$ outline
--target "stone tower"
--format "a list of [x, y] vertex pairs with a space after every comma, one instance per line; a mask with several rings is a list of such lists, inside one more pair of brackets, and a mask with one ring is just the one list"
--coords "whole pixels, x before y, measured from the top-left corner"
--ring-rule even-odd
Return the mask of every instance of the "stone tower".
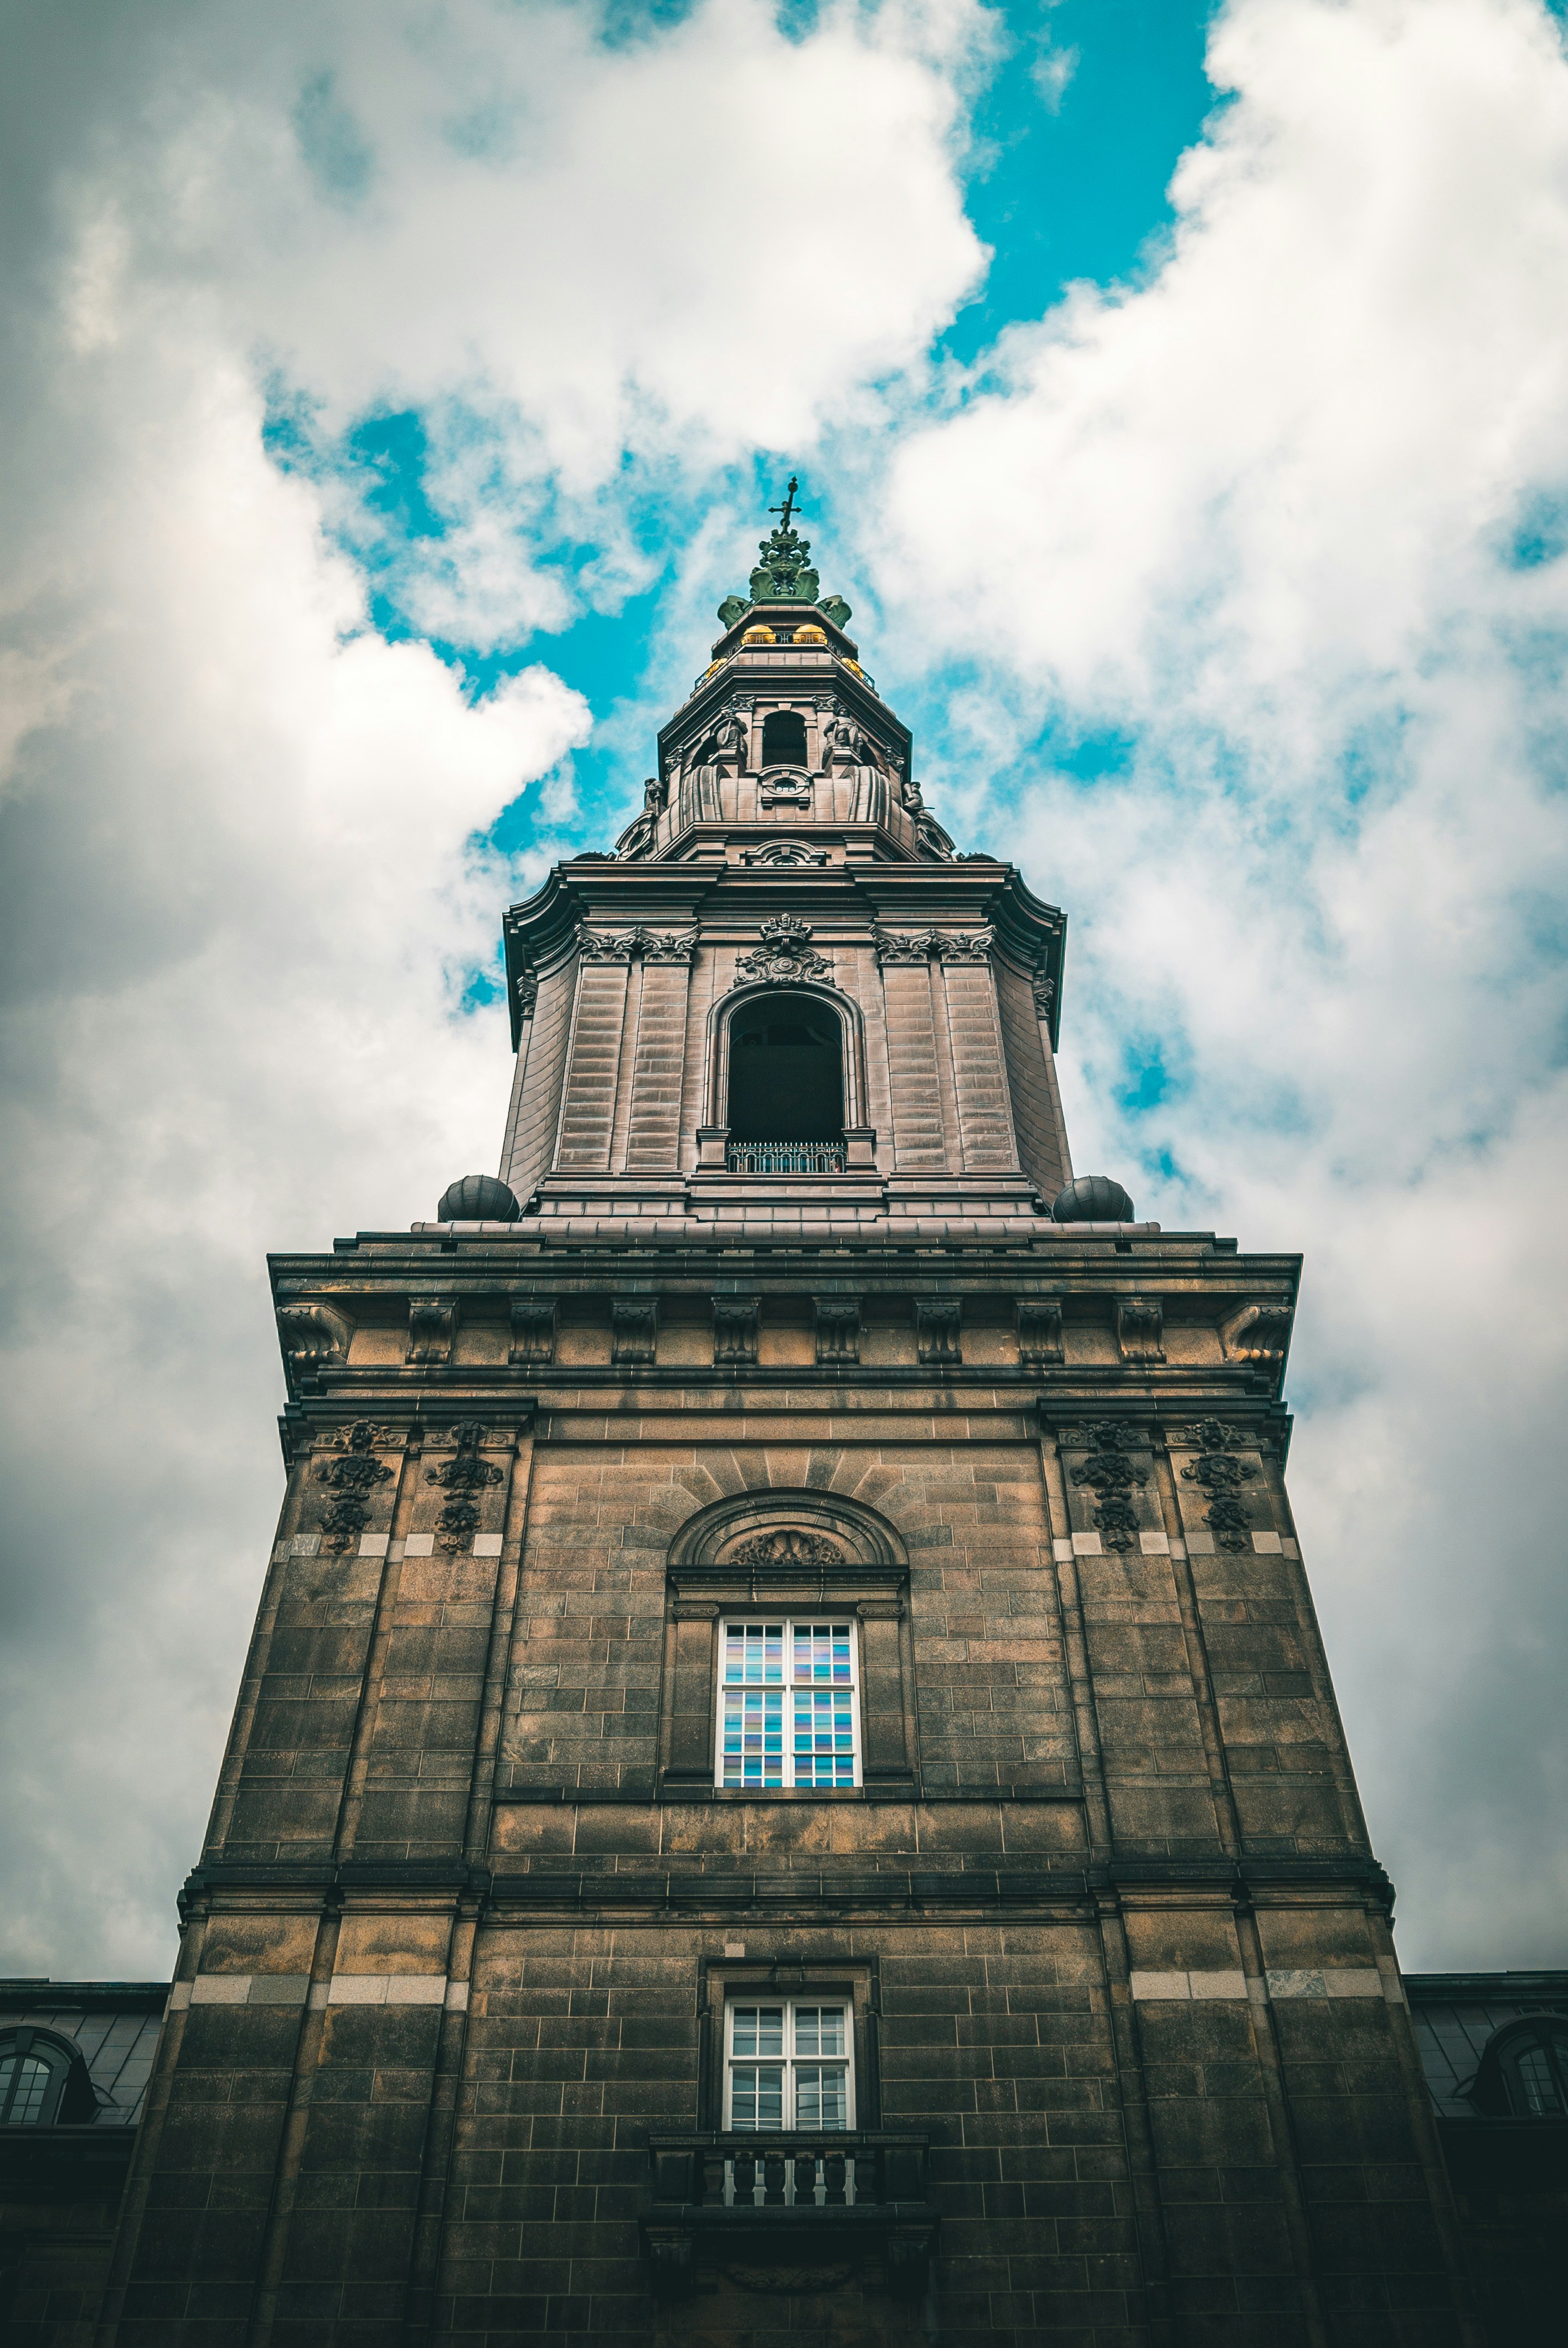
[[1454, 2293], [1446, 2187], [1389, 1934], [1391, 1888], [1370, 1851], [1286, 1498], [1283, 1376], [1299, 1261], [1139, 1220], [1116, 1183], [1073, 1179], [1053, 1068], [1065, 922], [1005, 862], [954, 850], [920, 798], [909, 735], [879, 696], [787, 510], [659, 750], [659, 770], [616, 853], [574, 858], [505, 924], [517, 1069], [501, 1176], [456, 1183], [435, 1220], [272, 1263], [287, 1382], [287, 1491], [205, 1850], [183, 1893], [183, 1949], [98, 2337], [131, 2348], [693, 2342], [702, 2348], [1061, 2343], [1433, 2348], [1471, 2337]]

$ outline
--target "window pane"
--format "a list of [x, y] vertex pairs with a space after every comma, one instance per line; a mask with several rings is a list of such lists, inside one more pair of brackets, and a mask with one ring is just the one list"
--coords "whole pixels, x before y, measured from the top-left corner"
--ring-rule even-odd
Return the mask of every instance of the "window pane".
[[846, 2071], [844, 2066], [804, 2065], [796, 2067], [795, 2079], [797, 2123], [801, 2126], [844, 2130], [847, 2125], [847, 2096]]
[[746, 1688], [724, 1691], [723, 1734], [723, 1783], [728, 1787], [783, 1787], [784, 1703], [782, 1691]]
[[8, 2125], [36, 2124], [39, 2122], [53, 2079], [52, 2066], [36, 2057], [10, 2055], [0, 2063], [0, 2115]]
[[822, 2008], [803, 2006], [795, 2010], [795, 2052], [803, 2055], [842, 2055], [845, 2053], [844, 2009], [840, 2007]]
[[732, 2072], [732, 2128], [736, 2131], [781, 2130], [784, 2119], [784, 2066], [736, 2064]]
[[815, 1690], [796, 1693], [794, 1701], [794, 1766], [795, 1785], [824, 1787], [855, 1785], [853, 1693], [848, 1691]]
[[845, 1623], [801, 1623], [794, 1626], [794, 1679], [797, 1686], [804, 1683], [841, 1684], [847, 1687], [852, 1678], [851, 1657], [851, 1626]]
[[781, 1624], [726, 1624], [723, 1681], [727, 1684], [784, 1684], [784, 1626]]
[[733, 2046], [735, 2055], [778, 2055], [784, 2053], [784, 2007], [776, 2006], [737, 2006], [733, 2011]]
[[1539, 2045], [1522, 2047], [1513, 2057], [1513, 2065], [1522, 2091], [1526, 2109], [1533, 2116], [1554, 2116], [1562, 2112], [1563, 2107], [1546, 2050]]

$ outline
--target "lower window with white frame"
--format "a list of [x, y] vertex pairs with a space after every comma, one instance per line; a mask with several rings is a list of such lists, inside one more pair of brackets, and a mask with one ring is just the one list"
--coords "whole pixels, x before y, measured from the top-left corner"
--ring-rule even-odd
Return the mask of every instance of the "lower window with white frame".
[[853, 2087], [848, 2002], [781, 1999], [763, 2002], [732, 2001], [726, 2008], [726, 2067], [724, 2127], [731, 2131], [778, 2134], [796, 2130], [845, 2130], [852, 2126]]
[[861, 1783], [857, 1626], [853, 1620], [816, 1618], [723, 1621], [721, 1625], [720, 1688], [715, 1781], [720, 1787], [754, 1790], [801, 1788], [822, 1790], [853, 1787]]

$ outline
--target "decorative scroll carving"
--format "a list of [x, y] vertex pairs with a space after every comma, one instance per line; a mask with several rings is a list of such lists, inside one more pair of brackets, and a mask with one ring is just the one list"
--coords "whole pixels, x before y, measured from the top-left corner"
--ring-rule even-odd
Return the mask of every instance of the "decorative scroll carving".
[[1231, 1448], [1251, 1439], [1244, 1430], [1214, 1418], [1204, 1418], [1193, 1428], [1192, 1437], [1202, 1447], [1199, 1457], [1182, 1469], [1183, 1479], [1199, 1485], [1210, 1503], [1204, 1515], [1220, 1551], [1243, 1553], [1250, 1547], [1250, 1520], [1238, 1488], [1258, 1474], [1254, 1463], [1229, 1456]]
[[917, 1334], [918, 1362], [923, 1365], [942, 1366], [961, 1365], [961, 1303], [957, 1300], [917, 1300], [914, 1306]]
[[1061, 1303], [1057, 1300], [1031, 1298], [1015, 1301], [1015, 1318], [1020, 1366], [1032, 1367], [1061, 1365], [1064, 1359]]
[[437, 1365], [450, 1363], [460, 1308], [456, 1298], [411, 1299], [409, 1309], [409, 1328], [405, 1361], [411, 1365]]
[[804, 768], [780, 767], [768, 769], [759, 778], [758, 802], [764, 808], [784, 806], [809, 812], [813, 802], [813, 777]]
[[1086, 1424], [1077, 1434], [1091, 1446], [1088, 1457], [1071, 1472], [1073, 1484], [1091, 1487], [1096, 1497], [1093, 1525], [1110, 1549], [1124, 1554], [1137, 1546], [1138, 1520], [1131, 1498], [1132, 1488], [1145, 1484], [1146, 1474], [1127, 1457], [1130, 1450], [1143, 1447], [1146, 1439], [1135, 1426], [1114, 1419]]
[[326, 1548], [341, 1554], [357, 1542], [368, 1523], [371, 1499], [378, 1487], [392, 1478], [393, 1471], [374, 1457], [373, 1447], [382, 1431], [368, 1422], [359, 1421], [348, 1428], [342, 1455], [316, 1469], [317, 1479], [327, 1483], [334, 1495], [320, 1521]]
[[712, 1302], [714, 1365], [753, 1366], [758, 1358], [760, 1296], [715, 1297]]
[[858, 1361], [861, 1327], [861, 1300], [852, 1299], [817, 1297], [813, 1299], [815, 1325], [815, 1357], [818, 1364], [855, 1364]]
[[514, 989], [520, 1019], [525, 1022], [533, 1020], [537, 1004], [539, 983], [537, 972], [531, 966], [518, 973], [514, 983]]
[[1133, 1298], [1118, 1301], [1116, 1308], [1116, 1333], [1122, 1362], [1133, 1365], [1163, 1364], [1165, 1357], [1163, 1344], [1163, 1302], [1153, 1299]]
[[772, 841], [743, 851], [741, 861], [747, 867], [823, 867], [828, 862], [826, 850], [808, 846], [805, 842], [786, 839]]
[[478, 1527], [480, 1511], [478, 1496], [484, 1489], [503, 1480], [502, 1469], [478, 1457], [485, 1430], [477, 1421], [463, 1421], [451, 1429], [456, 1448], [454, 1458], [438, 1468], [426, 1469], [426, 1480], [443, 1488], [449, 1496], [441, 1512], [437, 1530], [442, 1548], [453, 1553], [466, 1545]]
[[318, 1301], [281, 1304], [276, 1311], [282, 1349], [289, 1369], [296, 1376], [310, 1375], [324, 1368], [345, 1365], [354, 1324], [343, 1313]]
[[617, 1300], [611, 1305], [612, 1365], [651, 1365], [655, 1362], [659, 1310], [657, 1298]]
[[784, 982], [812, 976], [831, 975], [831, 963], [810, 947], [813, 927], [788, 914], [761, 924], [759, 947], [737, 958], [736, 970], [753, 978]]
[[994, 942], [994, 931], [988, 926], [970, 932], [945, 932], [933, 928], [912, 933], [896, 933], [874, 925], [871, 939], [880, 965], [919, 963], [934, 959], [961, 963], [982, 963], [988, 960]]
[[510, 1334], [509, 1363], [514, 1365], [551, 1364], [555, 1356], [557, 1306], [555, 1299], [530, 1297], [511, 1299], [509, 1308]]
[[641, 924], [624, 932], [594, 932], [585, 923], [578, 925], [577, 938], [580, 954], [585, 961], [629, 962], [640, 956], [649, 963], [690, 963], [697, 947], [699, 933], [697, 928], [683, 933], [651, 932]]
[[1240, 1306], [1219, 1323], [1219, 1332], [1225, 1358], [1276, 1370], [1283, 1361], [1288, 1346], [1293, 1318], [1291, 1306], [1281, 1303], [1253, 1303]]
[[726, 1564], [737, 1564], [756, 1568], [787, 1568], [839, 1569], [846, 1562], [842, 1548], [815, 1532], [789, 1528], [761, 1534], [739, 1545], [725, 1560]]
[[1035, 1010], [1039, 1020], [1049, 1023], [1053, 1014], [1056, 993], [1056, 983], [1045, 964], [1041, 963], [1032, 974], [1030, 983]]

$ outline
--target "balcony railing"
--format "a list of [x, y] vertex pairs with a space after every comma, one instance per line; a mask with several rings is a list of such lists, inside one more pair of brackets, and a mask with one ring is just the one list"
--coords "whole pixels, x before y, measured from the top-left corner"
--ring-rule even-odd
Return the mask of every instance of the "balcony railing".
[[726, 1146], [726, 1169], [731, 1171], [764, 1175], [842, 1172], [845, 1167], [845, 1144], [840, 1140], [815, 1142], [787, 1141], [729, 1142]]
[[795, 2130], [782, 2134], [655, 2135], [649, 2139], [653, 2173], [653, 2202], [642, 2222], [643, 2241], [661, 2291], [688, 2289], [702, 2263], [762, 2260], [759, 2271], [775, 2272], [774, 2260], [838, 2259], [852, 2244], [875, 2252], [890, 2286], [918, 2292], [937, 2248], [940, 2219], [927, 2199], [926, 2138], [874, 2131]]

